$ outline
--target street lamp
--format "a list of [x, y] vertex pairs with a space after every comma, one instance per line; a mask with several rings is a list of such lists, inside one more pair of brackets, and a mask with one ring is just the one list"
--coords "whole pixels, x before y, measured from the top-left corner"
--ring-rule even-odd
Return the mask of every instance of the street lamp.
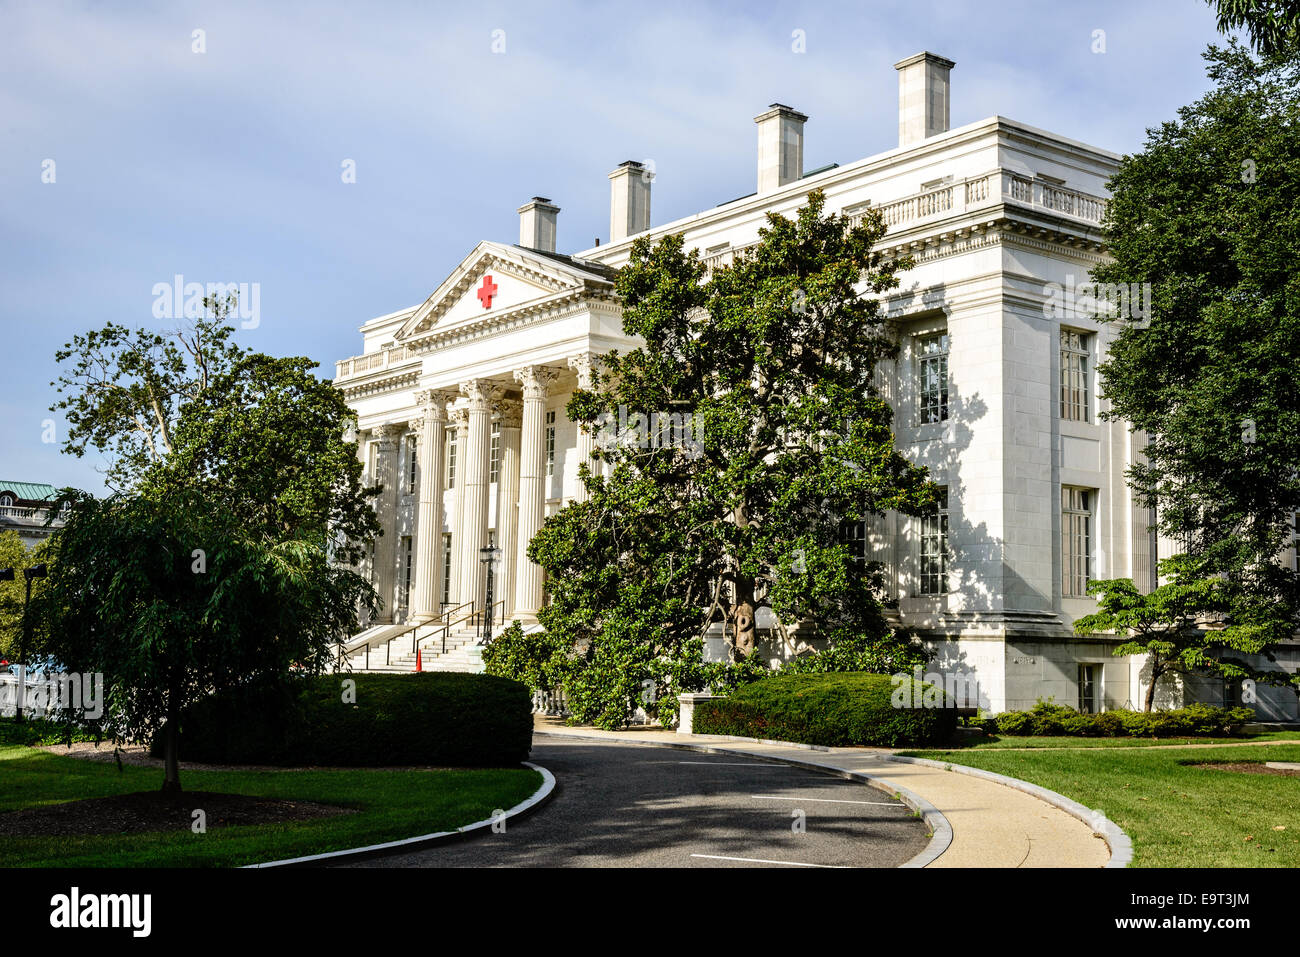
[[[32, 583], [33, 579], [47, 577], [47, 566], [44, 562], [23, 570], [25, 582], [25, 595], [22, 618], [22, 625], [18, 649], [19, 668], [18, 679], [18, 695], [16, 705], [16, 722], [22, 722], [26, 688], [26, 673], [25, 650], [29, 642], [29, 621], [28, 608], [30, 604]], [[14, 569], [0, 570], [0, 581], [14, 581]]]
[[491, 638], [493, 596], [494, 572], [501, 550], [494, 545], [488, 545], [480, 549], [480, 561], [485, 565], [485, 607], [484, 611], [482, 643], [486, 644]]

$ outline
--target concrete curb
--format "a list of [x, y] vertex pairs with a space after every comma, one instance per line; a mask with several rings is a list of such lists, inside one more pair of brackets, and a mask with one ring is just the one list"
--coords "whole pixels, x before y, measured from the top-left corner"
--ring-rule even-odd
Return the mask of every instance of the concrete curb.
[[[791, 766], [865, 784], [875, 789], [900, 798], [904, 804], [919, 814], [931, 831], [931, 838], [925, 849], [898, 867], [903, 868], [923, 868], [938, 859], [951, 845], [954, 836], [951, 824], [938, 808], [924, 798], [905, 788], [869, 773], [831, 766], [811, 761], [755, 753], [741, 749], [712, 744], [691, 744], [681, 742], [634, 740], [613, 741], [618, 744], [665, 748], [677, 750], [745, 757]], [[562, 731], [535, 729], [535, 734], [561, 738], [612, 741], [605, 733], [566, 733]], [[778, 741], [763, 741], [760, 743], [784, 746], [800, 746]], [[759, 743], [757, 739], [731, 738], [748, 743]], [[816, 746], [816, 750], [829, 751], [827, 747]], [[815, 746], [803, 746], [811, 750]]]
[[1078, 819], [1092, 828], [1094, 835], [1101, 838], [1108, 846], [1111, 856], [1105, 868], [1125, 868], [1132, 861], [1133, 853], [1131, 838], [1102, 813], [1089, 808], [1058, 793], [1026, 781], [978, 768], [930, 759], [889, 754], [881, 754], [884, 760], [900, 763], [910, 763], [970, 775], [1021, 791], [1039, 799]]
[[[454, 831], [432, 833], [395, 841], [338, 851], [249, 865], [245, 865], [244, 869], [309, 866], [323, 862], [341, 860], [354, 860], [402, 851], [409, 851], [462, 839], [480, 832], [494, 823], [493, 818], [488, 818], [464, 826]], [[522, 766], [538, 771], [543, 777], [542, 785], [533, 795], [506, 811], [502, 820], [511, 820], [534, 812], [551, 799], [556, 785], [556, 780], [550, 771], [534, 763], [525, 761]]]

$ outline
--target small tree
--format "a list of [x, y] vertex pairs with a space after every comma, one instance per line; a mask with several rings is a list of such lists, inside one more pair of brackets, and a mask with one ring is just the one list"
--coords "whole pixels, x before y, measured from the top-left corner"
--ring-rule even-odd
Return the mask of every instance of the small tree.
[[331, 663], [334, 644], [352, 630], [357, 605], [372, 600], [373, 593], [360, 577], [331, 565], [322, 543], [298, 539], [274, 540], [246, 526], [238, 516], [198, 494], [182, 491], [149, 497], [117, 494], [101, 501], [77, 492], [64, 495], [71, 507], [66, 524], [56, 536], [45, 608], [51, 623], [44, 649], [73, 672], [104, 675], [107, 717], [116, 735], [136, 741], [165, 733], [164, 793], [179, 793], [179, 720], [184, 707], [204, 696], [237, 685], [252, 685], [273, 694], [288, 681], [291, 671], [306, 675], [318, 674]]
[[1275, 683], [1289, 683], [1292, 677], [1285, 672], [1256, 670], [1232, 654], [1266, 655], [1290, 627], [1285, 614], [1252, 602], [1252, 590], [1222, 577], [1207, 577], [1198, 563], [1184, 554], [1161, 561], [1160, 571], [1168, 580], [1147, 594], [1140, 593], [1131, 579], [1089, 581], [1088, 593], [1100, 595], [1098, 611], [1075, 620], [1074, 630], [1081, 635], [1109, 633], [1125, 638], [1112, 652], [1118, 656], [1146, 654], [1151, 676], [1143, 708], [1151, 712], [1159, 679], [1169, 674], [1214, 676], [1232, 680], [1247, 678]]

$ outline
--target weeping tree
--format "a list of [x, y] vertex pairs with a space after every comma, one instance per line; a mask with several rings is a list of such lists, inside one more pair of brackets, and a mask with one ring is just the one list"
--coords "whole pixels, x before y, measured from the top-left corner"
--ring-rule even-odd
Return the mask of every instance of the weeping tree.
[[[906, 262], [889, 262], [874, 248], [886, 229], [877, 212], [856, 223], [823, 212], [824, 196], [815, 190], [793, 220], [769, 213], [758, 244], [708, 276], [696, 250], [686, 251], [681, 235], [636, 242], [617, 280], [625, 330], [645, 345], [602, 357], [589, 388], [575, 393], [566, 412], [596, 435], [601, 470], [579, 463], [588, 496], [551, 517], [529, 546], [529, 555], [546, 570], [549, 604], [539, 615], [549, 637], [534, 652], [549, 655], [578, 717], [608, 726], [622, 725], [638, 703], [662, 718], [675, 712], [677, 692], [743, 680], [759, 663], [755, 654], [759, 612], [768, 610], [776, 630], [788, 640], [793, 625], [830, 642], [845, 666], [885, 672], [926, 660], [918, 643], [890, 628], [882, 570], [852, 546], [849, 529], [889, 509], [916, 516], [935, 503], [935, 488], [894, 446], [891, 410], [875, 382], [876, 366], [897, 354], [877, 296], [895, 287]], [[720, 623], [728, 640], [730, 662], [703, 663], [704, 637]]]
[[319, 540], [271, 537], [245, 523], [235, 512], [196, 492], [181, 490], [151, 495], [115, 494], [104, 499], [69, 491], [60, 501], [70, 506], [66, 524], [53, 539], [50, 575], [42, 604], [50, 629], [43, 647], [73, 673], [104, 676], [105, 719], [116, 738], [145, 741], [162, 732], [166, 767], [162, 791], [179, 793], [179, 719], [187, 706], [210, 694], [239, 685], [275, 694], [291, 671], [306, 675], [320, 673], [331, 663], [334, 644], [351, 630], [357, 603], [370, 600], [366, 581], [331, 562]]

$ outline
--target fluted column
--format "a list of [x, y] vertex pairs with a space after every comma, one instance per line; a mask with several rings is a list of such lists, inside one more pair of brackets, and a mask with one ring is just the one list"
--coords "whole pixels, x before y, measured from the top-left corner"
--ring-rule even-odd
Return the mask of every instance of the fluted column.
[[[579, 466], [586, 464], [593, 474], [598, 474], [599, 466], [591, 458], [595, 445], [595, 436], [581, 424], [577, 424], [576, 457]], [[595, 357], [589, 353], [583, 353], [568, 359], [568, 367], [577, 374], [579, 390], [591, 390], [593, 383], [593, 372]], [[577, 502], [586, 501], [589, 496], [585, 485], [579, 478], [579, 484], [574, 497]]]
[[462, 546], [459, 550], [461, 562], [461, 583], [460, 602], [473, 602], [473, 607], [480, 608], [484, 600], [486, 587], [485, 569], [480, 560], [479, 550], [488, 544], [490, 422], [492, 406], [501, 393], [487, 380], [476, 379], [461, 384], [460, 391], [468, 400], [468, 433], [463, 447], [464, 481], [463, 504], [461, 518]]
[[527, 557], [527, 547], [542, 525], [546, 501], [545, 446], [545, 406], [549, 388], [556, 378], [555, 373], [540, 366], [528, 366], [514, 373], [515, 380], [521, 384], [523, 393], [518, 519], [515, 571], [515, 605], [513, 617], [526, 621], [535, 621], [542, 602], [543, 577], [541, 568]]
[[505, 621], [509, 621], [515, 605], [515, 573], [517, 554], [522, 402], [507, 399], [499, 404], [500, 428], [500, 457], [497, 493], [497, 542], [501, 552], [500, 573], [494, 590], [495, 597], [505, 602]]
[[378, 501], [377, 517], [383, 534], [377, 541], [375, 550], [376, 588], [382, 601], [382, 607], [377, 620], [386, 624], [393, 621], [398, 550], [396, 530], [398, 509], [399, 479], [397, 472], [398, 437], [404, 429], [399, 424], [380, 425], [375, 431], [378, 443], [375, 482], [383, 487]]
[[412, 615], [417, 620], [434, 618], [440, 614], [442, 559], [442, 515], [443, 475], [441, 464], [443, 460], [447, 414], [446, 406], [452, 395], [443, 392], [423, 391], [415, 393], [423, 415], [418, 421], [419, 465], [419, 486], [416, 543], [416, 560], [415, 591], [412, 601]]
[[463, 407], [449, 409], [449, 421], [456, 429], [456, 473], [454, 477], [454, 498], [450, 523], [451, 545], [452, 556], [450, 565], [451, 579], [449, 593], [449, 601], [457, 605], [461, 600], [462, 577], [460, 554], [463, 536], [464, 491], [465, 487], [463, 464], [468, 430], [468, 410]]

